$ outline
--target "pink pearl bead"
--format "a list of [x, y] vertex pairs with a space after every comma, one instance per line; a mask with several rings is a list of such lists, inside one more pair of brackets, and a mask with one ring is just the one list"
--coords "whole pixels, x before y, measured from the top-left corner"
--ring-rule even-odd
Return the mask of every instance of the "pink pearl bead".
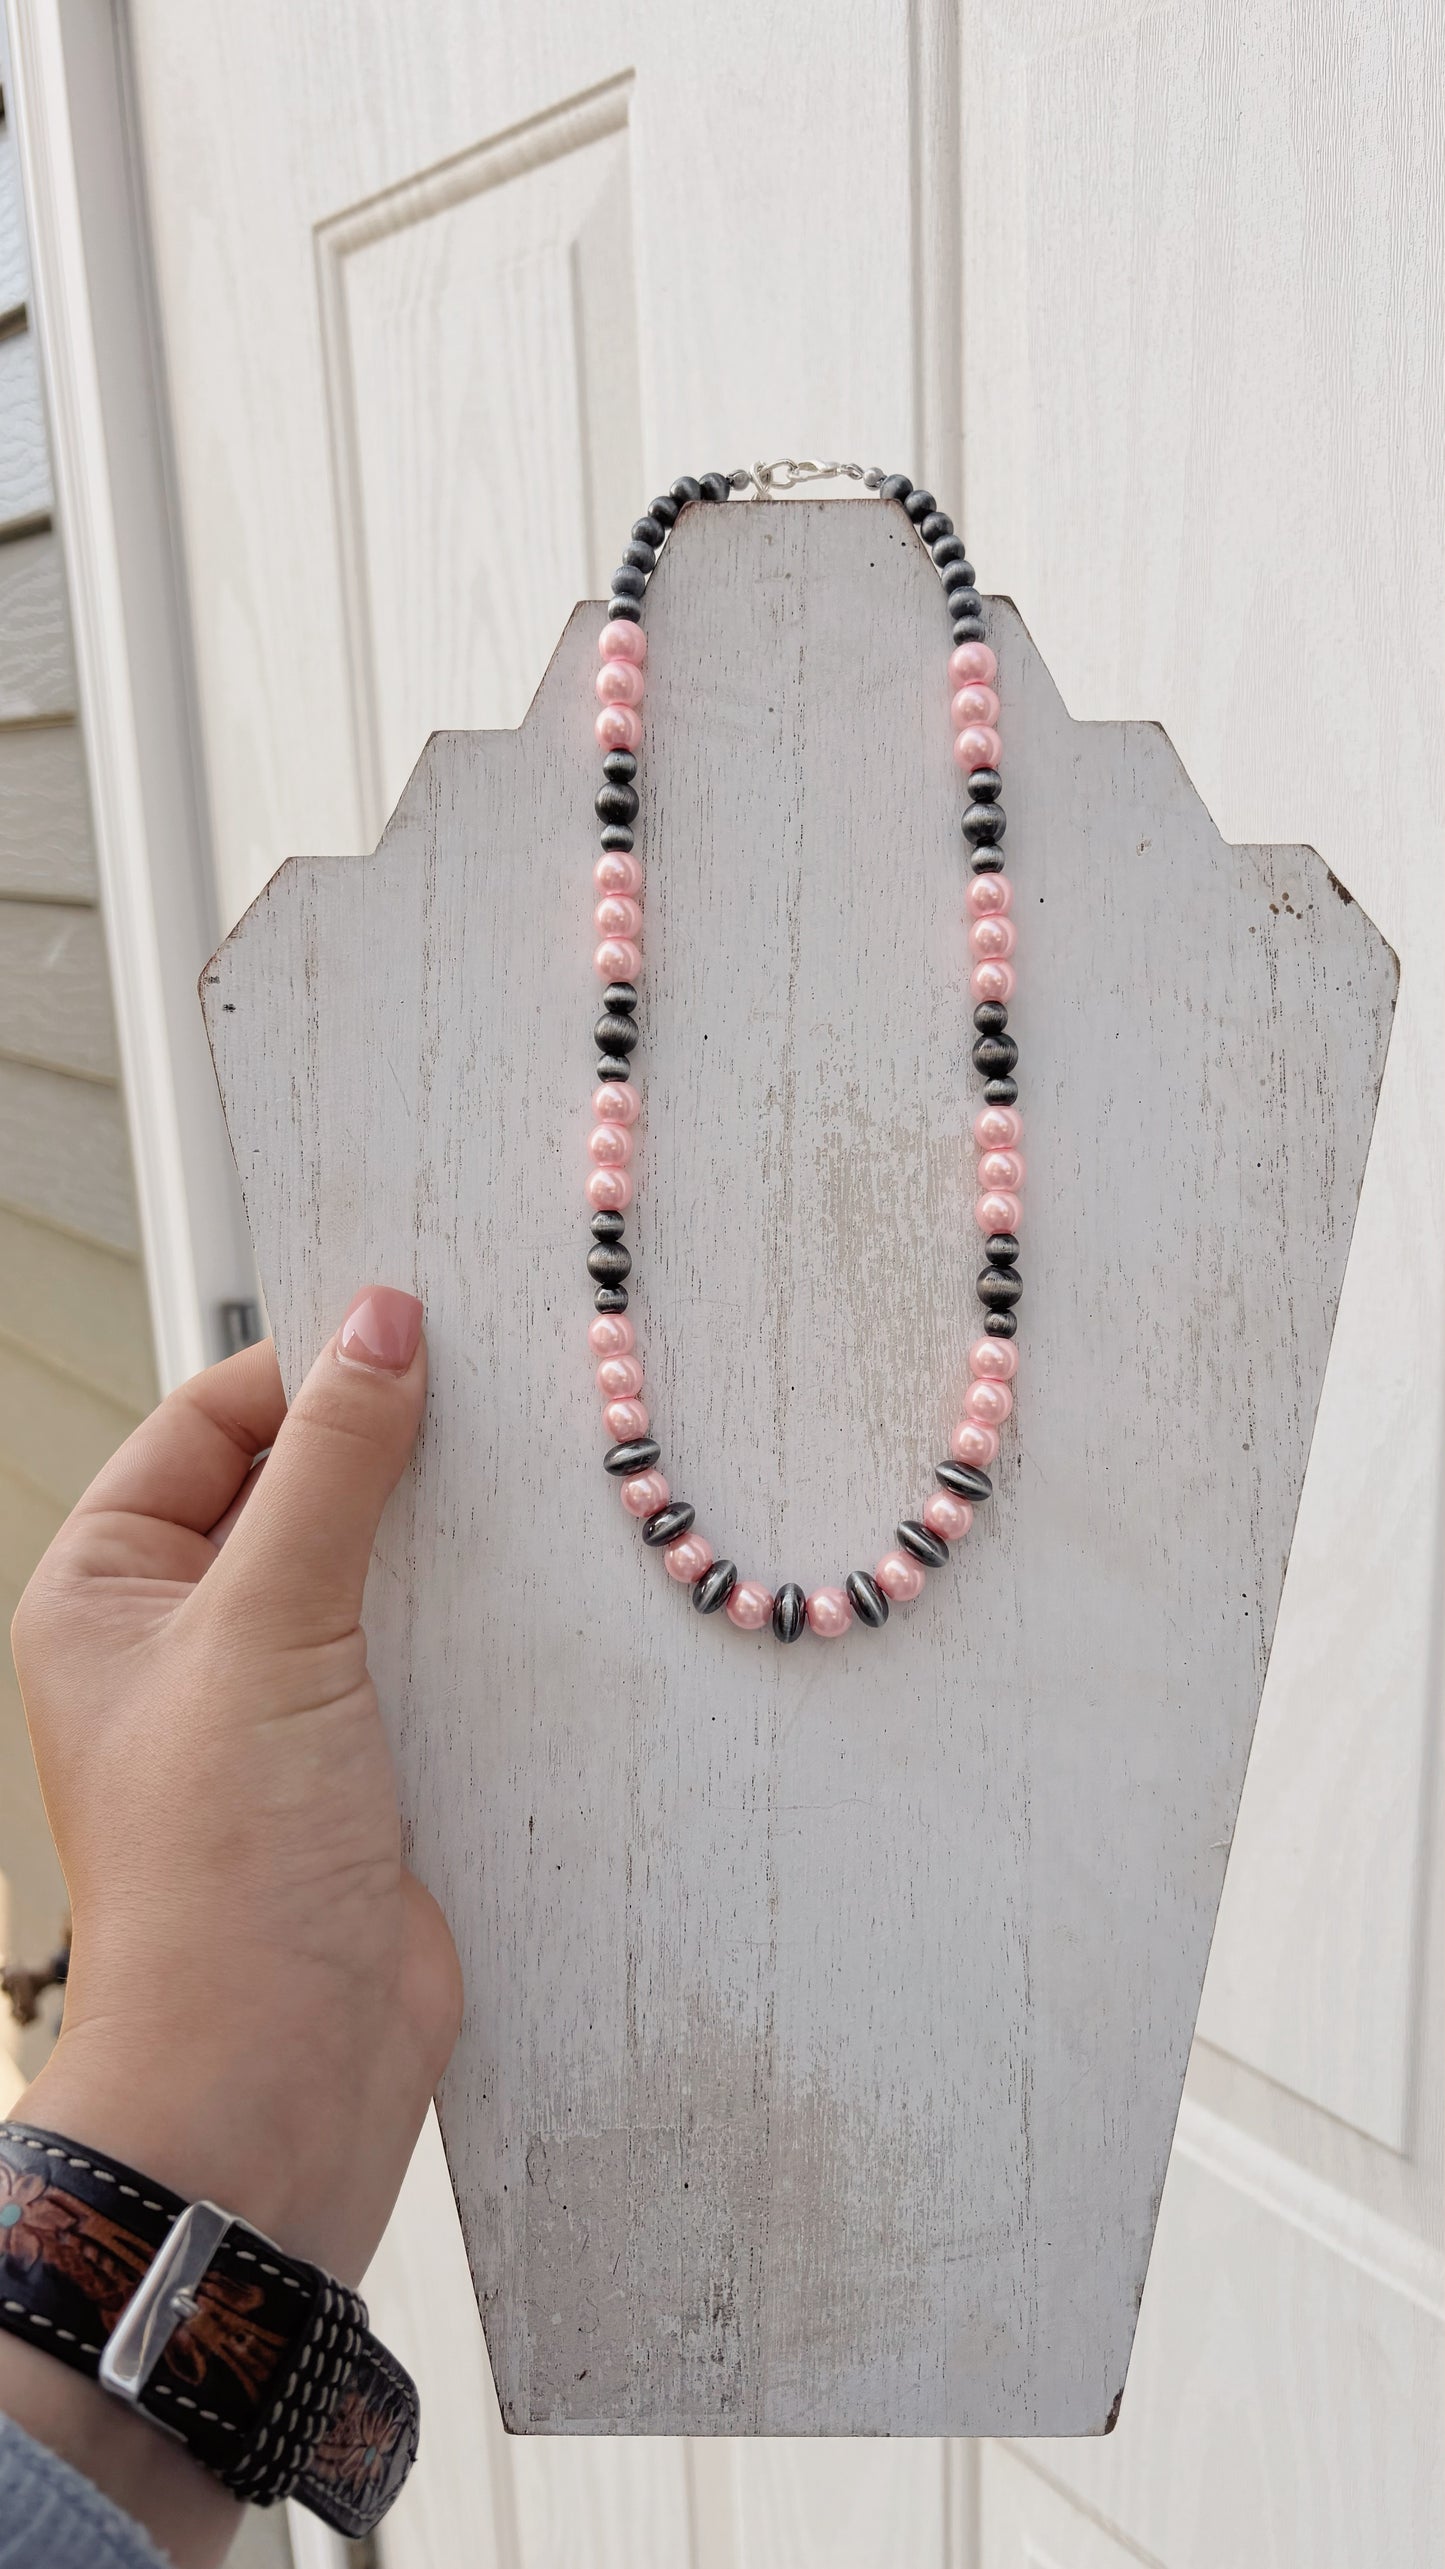
[[826, 1639], [840, 1636], [853, 1622], [853, 1610], [845, 1591], [836, 1587], [823, 1587], [809, 1594], [806, 1603], [806, 1614], [809, 1627], [816, 1636]]
[[642, 913], [640, 905], [634, 898], [611, 894], [598, 902], [594, 911], [594, 926], [603, 938], [639, 938], [642, 925]]
[[961, 730], [973, 725], [997, 726], [1000, 709], [999, 698], [991, 687], [975, 684], [963, 686], [954, 696], [951, 705], [951, 716], [955, 729]]
[[629, 1127], [615, 1124], [605, 1124], [595, 1127], [589, 1137], [588, 1147], [591, 1158], [600, 1166], [621, 1167], [630, 1162], [633, 1149], [633, 1138]]
[[651, 1517], [668, 1504], [670, 1497], [670, 1486], [659, 1470], [652, 1469], [624, 1478], [620, 1485], [621, 1502], [625, 1510], [641, 1521]]
[[635, 753], [641, 747], [642, 727], [640, 716], [634, 708], [621, 705], [608, 705], [597, 716], [594, 726], [595, 737], [603, 750], [624, 749]]
[[963, 771], [970, 772], [981, 767], [997, 767], [1001, 758], [1002, 746], [998, 730], [985, 726], [971, 726], [956, 734], [953, 746], [954, 760]]
[[[604, 851], [593, 867], [593, 885], [601, 898], [615, 895], [636, 896], [640, 891], [643, 880], [642, 868], [637, 858], [629, 852], [618, 849]], [[976, 878], [982, 880], [995, 878]]]
[[598, 654], [602, 661], [628, 661], [639, 665], [646, 661], [648, 645], [646, 632], [638, 624], [619, 619], [606, 621], [598, 641]]
[[983, 1108], [975, 1119], [973, 1130], [978, 1144], [985, 1150], [1013, 1148], [1022, 1135], [1022, 1118], [1016, 1109], [999, 1105], [988, 1105]]
[[[1014, 952], [1017, 941], [1017, 929], [1011, 918], [999, 915], [976, 917], [969, 930], [970, 951], [977, 961], [1006, 958]], [[617, 905], [605, 904], [608, 908]]]
[[729, 1619], [738, 1629], [751, 1631], [763, 1629], [770, 1621], [774, 1602], [772, 1593], [759, 1583], [751, 1581], [737, 1581], [726, 1602], [725, 1611]]
[[953, 651], [948, 662], [948, 672], [951, 685], [956, 688], [975, 682], [992, 686], [997, 674], [996, 655], [988, 645], [978, 640], [959, 644]]
[[990, 1190], [977, 1197], [974, 1210], [978, 1227], [985, 1236], [1018, 1231], [1022, 1210], [1020, 1199], [1010, 1192]]
[[955, 1428], [950, 1439], [950, 1449], [954, 1459], [977, 1468], [987, 1468], [997, 1461], [999, 1450], [999, 1439], [997, 1431], [965, 1416]]
[[604, 983], [615, 981], [636, 981], [642, 966], [641, 948], [636, 942], [623, 938], [607, 938], [599, 945], [594, 954], [594, 970]]
[[982, 1191], [1017, 1193], [1024, 1181], [1025, 1165], [1021, 1154], [1011, 1151], [994, 1151], [982, 1154], [977, 1167], [977, 1183]]
[[1005, 874], [985, 874], [971, 878], [967, 890], [967, 906], [975, 918], [1009, 912], [1012, 904], [1012, 884]]
[[644, 682], [641, 667], [624, 659], [613, 659], [603, 663], [596, 673], [594, 683], [595, 693], [600, 703], [639, 707], [644, 696]]
[[995, 1337], [983, 1336], [971, 1347], [969, 1357], [970, 1370], [975, 1377], [1006, 1382], [1013, 1381], [1018, 1367], [1018, 1351], [1014, 1342]]
[[628, 1168], [602, 1167], [594, 1170], [586, 1184], [586, 1196], [595, 1211], [622, 1211], [632, 1201], [634, 1192], [633, 1179]]
[[712, 1548], [705, 1538], [694, 1531], [677, 1538], [663, 1548], [663, 1560], [669, 1575], [680, 1583], [693, 1585], [713, 1563], [714, 1556]]
[[970, 989], [975, 1001], [1006, 1002], [1012, 999], [1017, 985], [1016, 971], [1009, 962], [1001, 960], [989, 960], [975, 964], [970, 977]]
[[607, 1356], [598, 1364], [595, 1377], [597, 1389], [607, 1400], [634, 1398], [641, 1392], [644, 1378], [642, 1364], [634, 1353]]
[[979, 1378], [971, 1384], [964, 1401], [965, 1414], [983, 1426], [994, 1429], [1000, 1428], [1012, 1412], [1013, 1396], [1008, 1384]]
[[624, 1313], [598, 1314], [588, 1327], [588, 1345], [598, 1358], [629, 1355], [635, 1347], [635, 1332], [633, 1323]]
[[610, 1440], [615, 1443], [626, 1442], [646, 1435], [650, 1424], [650, 1414], [641, 1399], [619, 1399], [606, 1404], [602, 1414], [603, 1424]]
[[914, 1601], [921, 1593], [925, 1580], [924, 1568], [915, 1559], [901, 1551], [891, 1551], [878, 1560], [873, 1574], [878, 1585], [892, 1602], [900, 1603]]
[[628, 1080], [609, 1080], [600, 1082], [592, 1097], [592, 1112], [597, 1122], [632, 1126], [640, 1113], [640, 1096]]
[[969, 1503], [946, 1490], [938, 1489], [933, 1492], [922, 1511], [922, 1521], [929, 1529], [947, 1542], [960, 1541], [970, 1530], [973, 1519], [973, 1509]]

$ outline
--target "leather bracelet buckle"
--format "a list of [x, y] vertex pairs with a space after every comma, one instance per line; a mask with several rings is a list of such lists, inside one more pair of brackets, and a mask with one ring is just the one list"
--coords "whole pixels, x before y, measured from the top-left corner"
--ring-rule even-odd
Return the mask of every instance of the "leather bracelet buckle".
[[[148, 2271], [107, 2338], [99, 2360], [98, 2378], [105, 2391], [136, 2408], [175, 2331], [198, 2311], [197, 2293], [220, 2243], [233, 2225], [233, 2216], [203, 2198], [180, 2213], [154, 2257]], [[151, 2421], [177, 2440], [185, 2440], [167, 2419], [152, 2416]]]

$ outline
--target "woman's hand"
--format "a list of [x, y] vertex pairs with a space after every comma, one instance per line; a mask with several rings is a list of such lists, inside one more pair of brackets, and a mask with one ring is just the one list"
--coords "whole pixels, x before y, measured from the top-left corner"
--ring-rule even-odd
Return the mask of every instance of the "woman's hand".
[[[71, 1894], [74, 1939], [62, 2037], [16, 2114], [122, 2158], [189, 2197], [205, 2195], [349, 2281], [357, 2281], [381, 2233], [461, 2016], [460, 1970], [442, 1914], [402, 1865], [394, 1782], [359, 1618], [377, 1522], [418, 1430], [426, 1383], [419, 1303], [377, 1287], [359, 1296], [286, 1411], [273, 1347], [253, 1347], [175, 1391], [100, 1473], [47, 1552], [21, 1601], [12, 1638], [46, 1804]], [[136, 2450], [142, 2488], [200, 2467], [48, 2359], [3, 2339], [3, 2405], [30, 2424], [11, 2394], [15, 2358], [50, 2412], [71, 2391], [109, 2411], [105, 2442]], [[50, 2430], [48, 2439], [96, 2477], [94, 2442]], [[131, 2511], [155, 2516], [111, 2478], [104, 2482]]]

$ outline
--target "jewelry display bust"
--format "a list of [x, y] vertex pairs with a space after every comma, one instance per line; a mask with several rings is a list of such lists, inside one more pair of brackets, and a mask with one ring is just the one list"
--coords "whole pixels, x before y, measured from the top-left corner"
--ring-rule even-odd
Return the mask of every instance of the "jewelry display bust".
[[[911, 1611], [795, 1648], [704, 1615], [658, 1568], [601, 1469], [585, 1271], [600, 605], [578, 606], [519, 731], [434, 736], [374, 854], [285, 864], [206, 972], [206, 1016], [284, 1375], [294, 1382], [358, 1279], [378, 1277], [424, 1296], [433, 1378], [418, 1460], [385, 1520], [365, 1618], [414, 1860], [457, 1935], [469, 2006], [439, 2114], [505, 2420], [522, 2432], [1044, 2434], [1102, 2432], [1116, 2415], [1369, 1142], [1397, 978], [1389, 948], [1309, 850], [1227, 846], [1156, 725], [1074, 722], [1014, 607], [982, 598], [997, 673], [1021, 970], [1009, 1020], [1027, 1076], [1027, 1362], [989, 1503]], [[873, 1561], [881, 1491], [926, 1490], [957, 1418], [978, 1325], [970, 966], [938, 574], [900, 508], [870, 499], [734, 499], [683, 511], [650, 580], [644, 732], [647, 1072], [634, 1132], [631, 1306], [676, 1489], [759, 1572]]]

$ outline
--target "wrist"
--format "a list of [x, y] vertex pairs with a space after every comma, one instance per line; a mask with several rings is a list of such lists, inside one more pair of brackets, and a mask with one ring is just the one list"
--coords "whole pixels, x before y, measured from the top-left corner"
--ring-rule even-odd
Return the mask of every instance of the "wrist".
[[334, 2166], [329, 2166], [317, 2118], [298, 2097], [279, 2102], [270, 2086], [238, 2084], [231, 2047], [215, 2062], [200, 2038], [161, 2048], [128, 2036], [122, 2052], [96, 2027], [84, 2026], [62, 2035], [47, 2063], [12, 2109], [13, 2117], [65, 2135], [144, 2172], [187, 2201], [210, 2200], [293, 2253], [353, 2280], [358, 2253]]

